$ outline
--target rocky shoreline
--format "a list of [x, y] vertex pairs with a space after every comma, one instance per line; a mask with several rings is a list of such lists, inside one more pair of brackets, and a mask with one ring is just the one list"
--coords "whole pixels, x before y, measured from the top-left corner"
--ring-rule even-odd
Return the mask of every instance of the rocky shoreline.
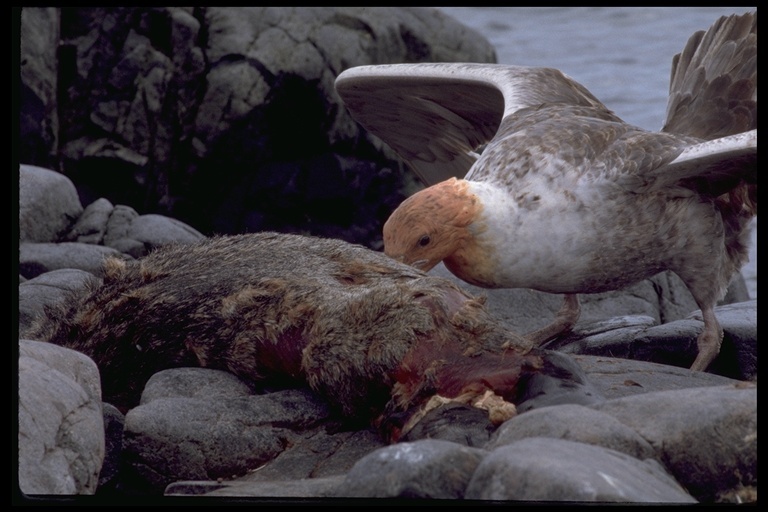
[[[142, 390], [140, 404], [122, 409], [104, 401], [100, 367], [83, 353], [36, 339], [18, 339], [18, 470], [14, 504], [66, 504], [234, 504], [370, 504], [383, 497], [392, 503], [432, 500], [436, 503], [757, 503], [757, 306], [739, 276], [716, 311], [725, 333], [721, 353], [706, 372], [690, 372], [702, 321], [695, 302], [676, 275], [663, 273], [624, 290], [582, 297], [582, 316], [571, 334], [544, 347], [547, 364], [524, 383], [515, 416], [495, 427], [483, 411], [461, 404], [444, 404], [428, 412], [399, 443], [388, 445], [370, 424], [339, 416], [324, 397], [306, 387], [257, 388], [226, 371], [193, 367], [168, 368], [152, 375]], [[381, 224], [398, 203], [420, 186], [393, 152], [352, 120], [333, 88], [335, 77], [350, 66], [396, 62], [496, 62], [494, 47], [482, 36], [433, 8], [391, 8], [213, 7], [25, 8], [13, 11], [21, 17], [20, 161], [19, 180], [18, 328], [24, 332], [46, 308], [70, 300], [71, 294], [104, 277], [103, 262], [108, 255], [132, 262], [170, 243], [196, 243], [213, 233], [290, 232], [346, 240], [374, 249], [381, 248]], [[440, 265], [431, 272], [486, 300], [485, 308], [510, 332], [523, 334], [544, 326], [560, 308], [562, 297], [525, 290], [484, 290], [461, 283]]]
[[[571, 373], [546, 372], [528, 384], [526, 399], [518, 405], [518, 415], [495, 429], [477, 409], [441, 406], [424, 418], [403, 442], [388, 446], [372, 428], [349, 424], [333, 414], [325, 400], [306, 389], [255, 391], [228, 372], [197, 368], [168, 369], [154, 375], [145, 387], [140, 405], [124, 412], [101, 402], [98, 370], [91, 360], [72, 350], [32, 340], [19, 341], [19, 484], [23, 494], [92, 494], [104, 500], [202, 495], [222, 499], [277, 499], [428, 498], [437, 499], [592, 502], [750, 502], [756, 500], [756, 303], [732, 286], [734, 302], [717, 309], [727, 337], [716, 365], [719, 375], [686, 370], [695, 352], [695, 338], [701, 323], [691, 309], [675, 318], [674, 311], [690, 307], [670, 276], [657, 276], [654, 283], [642, 283], [631, 290], [587, 298], [584, 317], [571, 336], [556, 346]], [[133, 258], [172, 239], [190, 241], [204, 237], [183, 223], [160, 216], [148, 216], [99, 200], [83, 208], [70, 181], [56, 172], [22, 166], [20, 177], [20, 225], [22, 229], [18, 321], [24, 327], [45, 304], [63, 300], [64, 292], [100, 275], [95, 261], [107, 253]], [[536, 326], [535, 309], [541, 322], [559, 306], [559, 299], [526, 294], [516, 297], [507, 291], [486, 293], [489, 308], [519, 333]], [[663, 291], [654, 304], [643, 288]]]

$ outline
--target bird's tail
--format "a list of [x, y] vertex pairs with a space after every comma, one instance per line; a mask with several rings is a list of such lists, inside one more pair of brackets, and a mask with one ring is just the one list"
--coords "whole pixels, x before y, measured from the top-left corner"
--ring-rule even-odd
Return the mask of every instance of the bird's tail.
[[747, 131], [756, 128], [757, 94], [757, 14], [755, 10], [744, 14], [721, 17], [707, 30], [694, 33], [689, 39], [683, 51], [673, 58], [666, 121], [662, 131], [710, 140]]
[[[707, 31], [699, 31], [691, 36], [682, 52], [673, 58], [666, 121], [662, 131], [709, 140], [757, 129], [757, 12], [720, 17]], [[747, 261], [751, 219], [757, 214], [757, 165], [753, 163], [754, 171], [723, 194], [713, 199], [721, 214], [725, 229], [725, 244], [729, 257], [724, 270], [729, 277]]]

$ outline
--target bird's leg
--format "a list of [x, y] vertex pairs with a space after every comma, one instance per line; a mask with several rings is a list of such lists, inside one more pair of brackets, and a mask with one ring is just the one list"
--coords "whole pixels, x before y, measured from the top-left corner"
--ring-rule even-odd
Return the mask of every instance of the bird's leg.
[[691, 367], [691, 370], [704, 371], [717, 356], [719, 354], [723, 336], [723, 332], [715, 315], [713, 306], [710, 306], [701, 308], [704, 324], [704, 329], [697, 338], [698, 354]]
[[561, 308], [556, 315], [552, 323], [540, 329], [524, 335], [534, 346], [538, 346], [560, 335], [571, 331], [580, 316], [580, 303], [576, 294], [566, 294]]

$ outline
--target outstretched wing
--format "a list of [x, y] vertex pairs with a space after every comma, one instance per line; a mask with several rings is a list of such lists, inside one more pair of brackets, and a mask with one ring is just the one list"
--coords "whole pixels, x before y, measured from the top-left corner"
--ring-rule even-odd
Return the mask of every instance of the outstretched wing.
[[425, 184], [431, 185], [452, 177], [463, 177], [477, 158], [476, 150], [494, 138], [503, 118], [522, 108], [561, 103], [605, 108], [588, 90], [558, 70], [493, 64], [461, 63], [421, 63], [355, 67], [344, 71], [336, 80], [337, 91], [352, 115], [364, 128], [384, 141], [408, 163]]
[[691, 36], [682, 52], [673, 58], [666, 123], [663, 128], [665, 132], [688, 135], [704, 139], [713, 139], [751, 130], [756, 128], [757, 80], [757, 12], [719, 18], [707, 31], [698, 31]]

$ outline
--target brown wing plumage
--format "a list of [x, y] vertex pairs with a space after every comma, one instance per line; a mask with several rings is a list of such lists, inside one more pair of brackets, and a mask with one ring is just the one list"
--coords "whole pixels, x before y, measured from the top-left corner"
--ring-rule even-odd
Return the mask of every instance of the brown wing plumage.
[[588, 90], [556, 69], [472, 63], [421, 63], [355, 67], [345, 71], [336, 79], [336, 89], [351, 114], [363, 127], [389, 145], [414, 171], [427, 186], [454, 177], [463, 178], [477, 159], [476, 150], [499, 136], [498, 131], [503, 119], [521, 109], [550, 104], [566, 104], [607, 110]]
[[757, 12], [745, 14], [723, 17], [716, 21], [709, 30], [697, 32], [690, 37], [683, 51], [673, 58], [666, 122], [662, 131], [688, 135], [708, 140], [756, 129], [757, 79]]

